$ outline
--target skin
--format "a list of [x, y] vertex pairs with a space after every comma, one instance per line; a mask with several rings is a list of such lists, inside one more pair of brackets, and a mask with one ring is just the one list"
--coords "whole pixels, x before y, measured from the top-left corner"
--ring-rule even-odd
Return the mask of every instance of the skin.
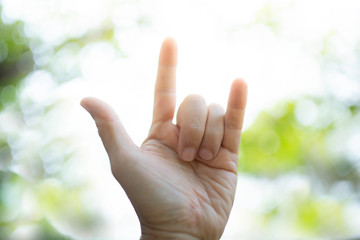
[[97, 125], [100, 137], [109, 156], [113, 175], [125, 191], [131, 202], [140, 221], [142, 234], [141, 239], [219, 239], [223, 232], [233, 204], [237, 180], [238, 152], [247, 96], [247, 85], [242, 79], [233, 80], [229, 96], [227, 111], [223, 110], [221, 106], [214, 104], [207, 106], [203, 98], [197, 95], [190, 95], [181, 103], [176, 117], [177, 125], [172, 124], [176, 105], [176, 81], [177, 47], [176, 42], [170, 38], [166, 38], [163, 43], [160, 51], [159, 64], [155, 89], [153, 119], [148, 136], [140, 147], [136, 146], [128, 135], [113, 109], [101, 100], [94, 98], [84, 98], [80, 104], [91, 114]]

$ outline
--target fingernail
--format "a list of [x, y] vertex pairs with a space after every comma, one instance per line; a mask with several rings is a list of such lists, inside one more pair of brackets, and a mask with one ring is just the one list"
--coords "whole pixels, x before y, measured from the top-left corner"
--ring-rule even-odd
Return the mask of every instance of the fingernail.
[[199, 150], [199, 156], [204, 159], [206, 160], [210, 160], [214, 157], [213, 156], [212, 152], [208, 151], [210, 150], [204, 149], [203, 148]]
[[187, 161], [191, 161], [195, 158], [196, 150], [193, 148], [185, 148], [182, 153], [182, 155], [181, 155], [183, 160]]

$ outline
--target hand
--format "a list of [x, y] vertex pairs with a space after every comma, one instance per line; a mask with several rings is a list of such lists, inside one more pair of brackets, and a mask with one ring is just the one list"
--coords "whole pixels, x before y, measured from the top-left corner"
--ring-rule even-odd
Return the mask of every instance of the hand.
[[99, 133], [110, 159], [112, 172], [125, 191], [134, 207], [141, 225], [142, 235], [141, 239], [219, 239], [223, 232], [233, 204], [237, 180], [238, 152], [247, 94], [247, 87], [243, 80], [236, 79], [231, 87], [226, 113], [220, 106], [215, 104], [207, 106], [202, 97], [195, 95], [188, 96], [180, 106], [177, 115], [177, 125], [172, 124], [175, 108], [177, 49], [175, 41], [169, 38], [164, 41], [160, 52], [158, 72], [155, 88], [153, 119], [149, 134], [142, 146], [138, 147], [134, 144], [116, 115], [110, 106], [96, 98], [84, 98], [80, 104], [91, 114], [97, 125]]

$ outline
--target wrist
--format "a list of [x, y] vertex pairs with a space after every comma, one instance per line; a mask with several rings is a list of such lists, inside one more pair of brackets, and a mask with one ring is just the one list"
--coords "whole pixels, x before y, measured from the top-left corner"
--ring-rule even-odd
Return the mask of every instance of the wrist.
[[142, 226], [141, 229], [142, 233], [141, 234], [140, 240], [152, 240], [156, 239], [159, 240], [163, 239], [170, 240], [200, 240], [201, 238], [190, 234], [185, 232], [175, 232], [152, 229], [145, 227]]

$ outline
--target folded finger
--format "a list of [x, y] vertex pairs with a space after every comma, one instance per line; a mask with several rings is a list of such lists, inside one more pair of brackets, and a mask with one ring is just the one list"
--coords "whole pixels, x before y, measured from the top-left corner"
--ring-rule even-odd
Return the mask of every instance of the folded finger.
[[203, 98], [199, 96], [195, 95], [189, 95], [183, 102], [179, 108], [177, 116], [177, 124], [180, 129], [179, 138], [178, 153], [181, 159], [185, 161], [190, 161], [194, 160], [196, 156], [203, 137], [206, 123], [207, 115], [207, 107], [205, 102]]
[[224, 131], [224, 116], [225, 112], [221, 106], [216, 104], [211, 104], [208, 108], [208, 113], [205, 130], [204, 136], [198, 152], [200, 157], [205, 160], [210, 160], [214, 158], [217, 154], [220, 148], [223, 137]]

